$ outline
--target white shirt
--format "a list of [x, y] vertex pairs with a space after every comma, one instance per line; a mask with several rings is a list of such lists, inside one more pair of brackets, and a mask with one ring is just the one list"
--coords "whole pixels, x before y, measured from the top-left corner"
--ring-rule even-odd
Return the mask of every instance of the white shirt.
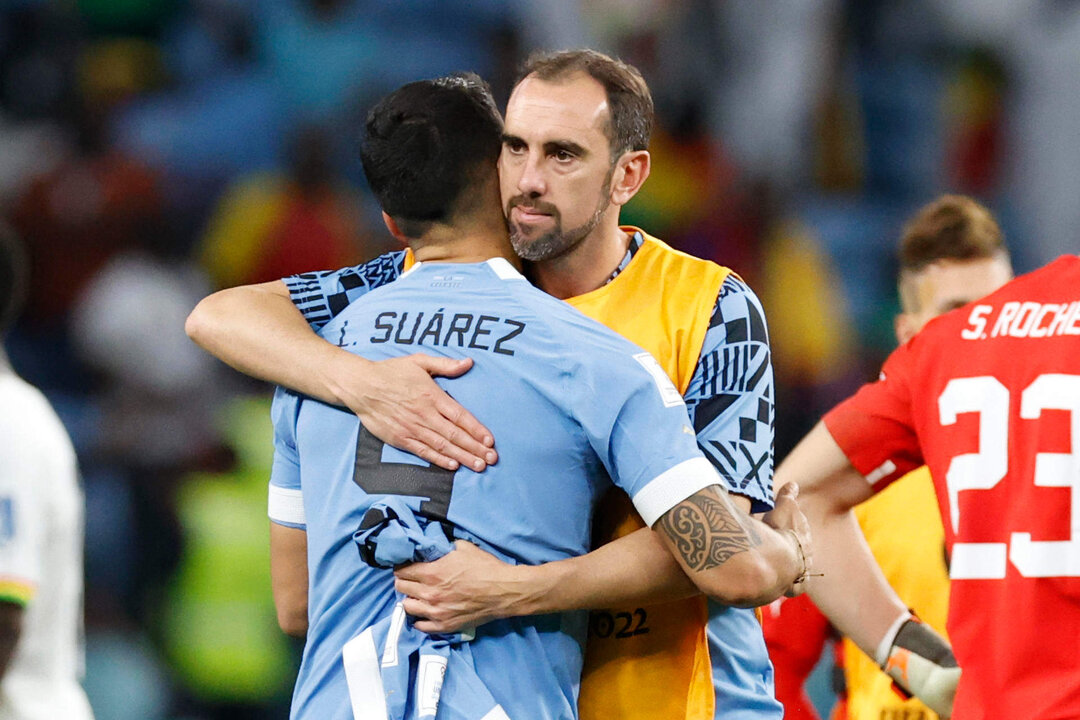
[[79, 680], [82, 673], [83, 500], [78, 478], [75, 454], [67, 433], [49, 403], [39, 391], [8, 370], [0, 368], [0, 599], [26, 603], [21, 634], [12, 661], [0, 685], [0, 720], [90, 720], [93, 716]]

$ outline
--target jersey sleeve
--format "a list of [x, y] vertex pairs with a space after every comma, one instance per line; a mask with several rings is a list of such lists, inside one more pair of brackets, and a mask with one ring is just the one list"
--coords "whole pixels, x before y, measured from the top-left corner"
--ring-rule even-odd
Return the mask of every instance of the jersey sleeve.
[[51, 463], [42, 456], [43, 449], [33, 438], [20, 437], [18, 429], [0, 436], [0, 503], [0, 600], [24, 606], [31, 600], [41, 579], [43, 569], [45, 534], [49, 519], [44, 495]]
[[318, 331], [353, 301], [369, 292], [393, 281], [402, 273], [406, 255], [405, 250], [385, 254], [363, 264], [332, 271], [309, 272], [283, 278], [294, 304], [314, 330]]
[[287, 527], [306, 529], [306, 519], [303, 502], [299, 457], [296, 445], [296, 424], [301, 398], [293, 392], [278, 388], [275, 393], [271, 411], [274, 430], [274, 456], [271, 473], [268, 502], [268, 515], [271, 521]]
[[877, 491], [914, 469], [924, 464], [912, 417], [912, 367], [914, 352], [909, 344], [898, 349], [888, 358], [877, 381], [863, 386], [859, 391], [826, 414], [823, 420], [827, 429], [852, 464]]
[[568, 390], [575, 403], [575, 415], [614, 482], [630, 496], [639, 514], [650, 527], [667, 511], [697, 491], [721, 481], [698, 448], [683, 399], [655, 358], [648, 353], [627, 344], [627, 352], [592, 352], [587, 363], [573, 375], [575, 386]]
[[701, 449], [716, 469], [729, 492], [750, 498], [753, 512], [765, 512], [773, 507], [773, 491], [775, 392], [768, 335], [764, 312], [756, 295], [740, 278], [731, 274], [722, 284], [694, 374], [685, 394], [687, 405]]

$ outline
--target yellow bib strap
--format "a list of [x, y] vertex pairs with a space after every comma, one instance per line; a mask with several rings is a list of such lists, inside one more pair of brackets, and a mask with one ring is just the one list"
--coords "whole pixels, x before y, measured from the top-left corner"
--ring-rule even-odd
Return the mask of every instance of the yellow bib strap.
[[628, 266], [611, 282], [591, 292], [566, 300], [570, 304], [653, 354], [679, 390], [685, 392], [694, 373], [720, 287], [731, 271], [718, 265], [683, 253], [633, 227], [624, 227], [623, 231], [642, 234], [644, 242]]
[[[706, 599], [700, 596], [670, 603], [642, 607], [599, 610], [592, 613], [579, 704], [581, 720], [713, 720], [715, 700], [706, 628], [708, 614]], [[634, 227], [623, 227], [627, 233], [640, 233], [644, 242], [626, 268], [607, 285], [566, 302], [652, 353], [682, 394], [686, 392], [695, 371], [720, 288], [731, 270], [680, 252]], [[599, 545], [645, 526], [624, 493], [611, 491], [598, 508], [594, 533]]]

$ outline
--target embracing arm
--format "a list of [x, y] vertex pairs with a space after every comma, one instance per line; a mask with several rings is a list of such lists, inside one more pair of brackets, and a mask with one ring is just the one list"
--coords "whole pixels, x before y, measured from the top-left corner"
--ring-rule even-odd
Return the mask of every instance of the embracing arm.
[[288, 287], [280, 281], [224, 289], [203, 299], [188, 317], [185, 329], [190, 338], [208, 352], [243, 373], [287, 387], [323, 401], [350, 408], [373, 434], [383, 441], [447, 469], [456, 469], [461, 462], [478, 471], [497, 460], [490, 432], [432, 381], [431, 375], [455, 377], [469, 370], [472, 361], [418, 355], [373, 362], [333, 345], [316, 334], [291, 299]]
[[740, 511], [722, 485], [713, 485], [694, 493], [661, 516], [654, 527], [691, 581], [708, 596], [726, 605], [752, 607], [766, 604], [785, 594], [797, 594], [810, 562], [810, 536], [796, 500], [798, 488], [790, 486], [777, 494], [775, 509], [758, 520]]
[[[585, 555], [537, 567], [533, 570], [541, 577], [549, 570], [547, 580], [554, 588], [547, 602], [532, 612], [552, 612], [577, 609], [591, 609], [654, 604], [677, 600], [701, 593], [670, 552], [659, 534], [647, 528], [643, 528], [605, 544]], [[751, 503], [748, 498], [732, 495], [731, 500], [744, 514], [749, 512]]]
[[[643, 528], [605, 544], [585, 555], [530, 568], [526, 571], [534, 580], [539, 597], [522, 605], [531, 614], [572, 610], [655, 604], [677, 600], [701, 593], [699, 589], [687, 576], [658, 533], [647, 528]], [[744, 515], [749, 512], [751, 503], [748, 498], [731, 495], [730, 500]]]
[[396, 569], [396, 589], [408, 597], [403, 605], [408, 613], [417, 618], [416, 628], [426, 632], [450, 632], [498, 618], [617, 606], [627, 604], [645, 604], [676, 600], [699, 592], [682, 571], [657, 534], [647, 528], [642, 528], [581, 556], [534, 566], [508, 564], [466, 541], [457, 541], [454, 551], [431, 563], [419, 563]]
[[[404, 609], [418, 619], [415, 627], [426, 632], [448, 632], [496, 618], [586, 609], [651, 604], [681, 599], [701, 592], [669, 549], [660, 532], [643, 528], [604, 545], [585, 555], [536, 566], [506, 564], [468, 542], [458, 541], [455, 551], [432, 563], [419, 563], [396, 570], [396, 589], [408, 596]], [[790, 588], [791, 582], [777, 590], [781, 575], [792, 574], [792, 558], [797, 556], [783, 533], [746, 515], [749, 499], [727, 495], [725, 508], [759, 535], [761, 542], [750, 558], [740, 558], [721, 574], [726, 576], [712, 588], [720, 602], [754, 604], [761, 594], [771, 600]], [[793, 524], [791, 489], [778, 498], [779, 514], [765, 516], [768, 522]]]
[[349, 367], [350, 357], [355, 360], [358, 369], [370, 363], [330, 344], [314, 333], [306, 320], [293, 304], [286, 284], [279, 280], [260, 284], [235, 287], [219, 291], [205, 298], [194, 309], [184, 325], [188, 336], [202, 348], [244, 374], [278, 384], [333, 404], [345, 404], [343, 389], [335, 383], [336, 372]]

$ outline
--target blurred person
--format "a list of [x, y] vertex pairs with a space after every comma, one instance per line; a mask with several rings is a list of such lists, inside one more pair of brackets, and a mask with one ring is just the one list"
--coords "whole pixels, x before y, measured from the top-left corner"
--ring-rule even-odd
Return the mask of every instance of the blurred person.
[[[827, 616], [895, 679], [904, 683], [940, 714], [960, 720], [991, 717], [1060, 718], [1080, 716], [1080, 671], [1075, 640], [1080, 632], [1080, 556], [1077, 539], [1077, 454], [1080, 442], [1080, 257], [1067, 255], [1033, 272], [1016, 278], [989, 295], [929, 321], [917, 335], [888, 357], [879, 379], [833, 409], [795, 449], [778, 471], [778, 482], [797, 481], [820, 550], [822, 577], [811, 580], [809, 592]], [[930, 471], [943, 524], [951, 580], [947, 627], [956, 651], [955, 661], [927, 626], [915, 620], [876, 567], [850, 510], [924, 462]], [[957, 660], [962, 673], [952, 699]], [[1042, 631], [1047, 618], [1052, 618], [1052, 633]], [[974, 284], [977, 270], [960, 285]], [[917, 293], [933, 284], [912, 285]]]
[[[1012, 278], [1011, 264], [1000, 229], [989, 210], [966, 196], [944, 195], [920, 209], [905, 226], [899, 245], [900, 269], [898, 282], [901, 310], [894, 325], [900, 345], [909, 342], [931, 319], [989, 294]], [[928, 469], [923, 465], [854, 509], [854, 514], [874, 556], [889, 583], [913, 613], [944, 636], [948, 605], [948, 572], [944, 562], [944, 534]], [[850, 640], [844, 638], [842, 651], [846, 710], [832, 717], [856, 720], [903, 717], [933, 720], [939, 716], [916, 699], [904, 700], [891, 689], [892, 679]], [[778, 686], [786, 669], [789, 676], [782, 679], [798, 692], [813, 666], [789, 658], [788, 649], [811, 645], [814, 661], [831, 633], [827, 622], [805, 597], [791, 602], [778, 602], [775, 611], [764, 613], [767, 643], [776, 668]]]
[[[755, 294], [729, 269], [677, 252], [638, 228], [619, 225], [619, 211], [648, 177], [652, 102], [646, 84], [634, 68], [589, 50], [536, 56], [525, 65], [510, 102], [499, 166], [503, 198], [515, 251], [526, 260], [534, 283], [653, 352], [691, 410], [699, 443], [744, 512], [771, 507], [773, 412], [772, 376], [765, 319]], [[726, 607], [695, 595], [653, 534], [644, 529], [624, 496], [614, 495], [596, 523], [598, 543], [626, 535], [594, 555], [548, 566], [530, 577], [545, 588], [558, 578], [558, 593], [511, 578], [517, 571], [470, 549], [400, 574], [418, 596], [407, 606], [430, 619], [421, 629], [449, 630], [490, 617], [600, 607], [592, 617], [581, 698], [582, 717], [781, 717], [782, 709], [773, 697], [772, 672], [758, 621], [750, 609]], [[415, 355], [413, 363], [374, 364], [348, 357], [313, 334], [354, 299], [398, 276], [412, 258], [400, 253], [345, 271], [301, 276], [257, 287], [226, 290], [202, 302], [189, 320], [189, 334], [206, 349], [241, 370], [353, 409], [373, 434], [450, 470], [460, 463], [479, 471], [496, 459], [488, 432], [471, 414], [431, 384], [426, 372], [456, 376], [468, 366]], [[636, 575], [644, 568], [652, 587], [639, 592]], [[611, 557], [619, 557], [625, 567], [613, 568]]]
[[317, 268], [339, 266], [359, 253], [363, 256], [376, 254], [386, 248], [370, 240], [360, 218], [357, 192], [346, 184], [334, 166], [332, 141], [326, 129], [310, 126], [296, 132], [290, 140], [286, 173], [259, 173], [241, 178], [226, 190], [212, 216], [199, 250], [201, 263], [217, 288], [264, 281]]
[[[15, 374], [0, 347], [0, 442], [2, 446], [0, 468], [0, 718], [19, 720], [63, 718], [91, 719], [91, 708], [79, 681], [83, 671], [82, 600], [83, 503], [74, 448], [63, 426], [43, 395]], [[24, 252], [9, 229], [0, 227], [0, 337], [18, 314], [27, 289], [28, 270]]]
[[55, 322], [69, 309], [74, 298], [88, 278], [117, 250], [128, 245], [146, 217], [161, 207], [156, 178], [142, 163], [117, 153], [96, 151], [84, 145], [84, 154], [61, 163], [56, 170], [35, 180], [15, 202], [11, 217], [13, 225], [32, 244], [34, 264], [30, 301], [34, 320], [42, 323]]
[[[789, 491], [766, 521], [779, 523], [776, 530], [739, 512], [698, 447], [681, 397], [649, 354], [532, 286], [504, 258], [512, 253], [498, 199], [501, 120], [486, 86], [473, 75], [407, 84], [380, 102], [369, 116], [362, 154], [366, 173], [393, 234], [410, 243], [417, 263], [397, 281], [354, 301], [319, 332], [350, 352], [395, 359], [419, 348], [474, 360], [472, 372], [452, 383], [456, 395], [492, 422], [511, 451], [482, 474], [423, 466], [375, 438], [351, 413], [281, 390], [275, 400], [276, 456], [270, 495], [276, 592], [302, 602], [279, 601], [279, 612], [307, 609], [307, 643], [293, 704], [293, 717], [343, 717], [350, 706], [355, 717], [445, 716], [450, 717], [574, 717], [586, 618], [581, 614], [500, 619], [478, 626], [471, 642], [441, 633], [430, 638], [408, 624], [391, 568], [452, 553], [451, 538], [470, 540], [505, 561], [531, 565], [586, 553], [592, 509], [612, 482], [625, 490], [694, 584], [712, 596], [752, 604], [791, 590], [806, 570], [797, 507]], [[644, 178], [626, 167], [642, 155], [623, 155], [611, 192], [629, 195]], [[358, 560], [348, 537], [358, 543], [366, 568]], [[509, 125], [504, 149], [517, 147]], [[421, 668], [412, 686], [414, 654]], [[425, 676], [428, 662], [441, 668]]]
[[187, 313], [210, 288], [204, 273], [185, 257], [167, 216], [160, 215], [123, 249], [114, 254], [83, 286], [74, 301], [69, 318], [71, 340], [77, 355], [100, 375], [98, 400], [107, 419], [98, 437], [99, 451], [111, 458], [121, 457], [143, 469], [183, 466], [190, 456], [215, 445], [215, 433], [208, 429], [212, 404], [192, 402], [193, 397], [214, 398], [222, 380], [213, 361], [190, 345], [180, 328]]
[[860, 385], [864, 377], [857, 369], [857, 333], [841, 281], [840, 266], [822, 245], [822, 233], [784, 209], [785, 203], [765, 184], [754, 192], [761, 276], [760, 296], [770, 319], [777, 390], [777, 405], [787, 409], [778, 420], [776, 454], [782, 458], [814, 424], [823, 412]]
[[214, 418], [225, 396], [225, 377], [217, 364], [189, 344], [181, 329], [184, 317], [210, 287], [204, 274], [185, 254], [185, 240], [173, 216], [161, 210], [147, 217], [137, 233], [86, 280], [76, 295], [65, 324], [75, 360], [93, 372], [92, 381], [81, 388], [81, 409], [95, 420], [79, 444], [90, 501], [108, 500], [108, 509], [91, 519], [87, 564], [91, 619], [108, 627], [134, 622], [143, 628], [158, 622], [166, 592], [179, 568], [190, 533], [181, 525], [177, 507], [178, 490], [189, 472], [230, 461], [229, 453]]
[[[780, 598], [762, 609], [762, 626], [766, 644], [775, 670], [776, 698], [784, 706], [784, 717], [788, 720], [820, 720], [820, 716], [807, 686], [809, 678], [817, 667], [827, 640], [836, 640], [835, 632], [828, 621], [805, 594], [795, 598]], [[836, 643], [832, 646], [836, 652], [831, 670], [831, 686], [838, 698], [828, 716], [830, 720], [842, 720], [847, 717], [843, 688], [843, 659], [839, 651], [840, 644]]]
[[72, 361], [73, 354], [68, 351], [67, 317], [81, 291], [117, 252], [131, 248], [160, 214], [163, 204], [159, 175], [140, 160], [111, 146], [107, 136], [108, 108], [81, 99], [70, 111], [70, 131], [76, 136], [75, 150], [51, 171], [32, 180], [15, 199], [7, 215], [16, 232], [26, 241], [31, 268], [26, 311], [20, 328], [35, 357], [24, 364], [36, 383], [83, 393], [87, 384], [84, 368]]
[[54, 169], [67, 153], [67, 138], [55, 122], [15, 122], [5, 113], [0, 113], [0, 202], [5, 207], [9, 207], [23, 190], [36, 177], [47, 173]]
[[[812, 154], [807, 142], [814, 109], [822, 102], [835, 49], [835, 30], [843, 5], [837, 0], [816, 0], [797, 2], [790, 0], [712, 0], [705, 22], [711, 22], [718, 54], [724, 57], [725, 72], [719, 74], [703, 53], [687, 60], [710, 94], [714, 128], [737, 163], [754, 181], [766, 180], [778, 188], [790, 189], [811, 176]], [[688, 22], [699, 22], [698, 15], [689, 14]]]
[[181, 556], [155, 618], [160, 642], [169, 663], [175, 699], [168, 717], [190, 717], [205, 720], [263, 720], [286, 717], [302, 647], [278, 629], [270, 579], [266, 571], [270, 561], [266, 522], [266, 482], [274, 461], [269, 398], [261, 393], [230, 396], [221, 404], [214, 423], [236, 458], [228, 467], [206, 468], [183, 474], [176, 489], [176, 511], [183, 537]]
[[1004, 68], [1006, 89], [1003, 112], [1004, 188], [1029, 233], [1024, 256], [1039, 264], [1075, 250], [1080, 230], [1080, 206], [1074, 200], [1080, 188], [1075, 169], [1080, 162], [1080, 148], [1074, 140], [1080, 129], [1080, 6], [1067, 2], [1014, 3], [1006, 0], [934, 0], [930, 5], [941, 19], [940, 29], [971, 47], [986, 48], [999, 58]]

